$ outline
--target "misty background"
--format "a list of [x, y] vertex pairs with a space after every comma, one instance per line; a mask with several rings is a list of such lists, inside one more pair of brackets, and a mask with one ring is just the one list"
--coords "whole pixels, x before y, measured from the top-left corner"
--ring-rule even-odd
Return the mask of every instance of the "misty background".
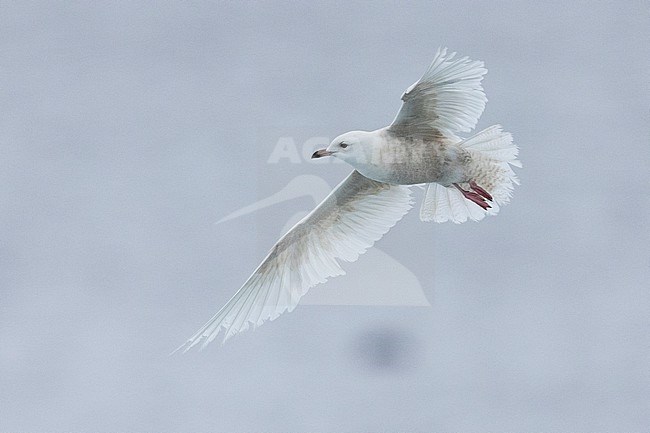
[[[0, 2], [0, 432], [344, 432], [645, 431], [650, 423], [650, 173], [649, 87], [650, 7], [646, 1], [608, 2], [317, 2]], [[389, 124], [399, 107], [401, 93], [423, 73], [440, 45], [486, 63], [489, 72], [483, 82], [489, 101], [477, 129], [500, 123], [514, 135], [524, 167], [511, 204], [479, 223], [425, 225], [412, 211], [376, 245], [415, 274], [432, 307], [299, 306], [294, 312], [200, 352], [167, 356], [225, 303], [262, 259], [291, 215], [314, 204], [304, 197], [216, 226], [223, 216], [277, 191], [298, 175], [315, 174], [335, 186], [351, 169], [342, 164], [266, 163], [280, 136], [294, 136], [299, 147], [308, 137], [333, 137], [351, 129], [375, 129]]]

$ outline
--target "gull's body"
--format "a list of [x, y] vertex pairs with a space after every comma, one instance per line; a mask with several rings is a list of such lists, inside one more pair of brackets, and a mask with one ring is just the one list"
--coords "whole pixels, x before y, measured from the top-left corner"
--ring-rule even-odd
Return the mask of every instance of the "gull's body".
[[327, 148], [314, 153], [313, 158], [328, 156], [340, 158], [356, 169], [313, 210], [280, 239], [255, 271], [224, 307], [180, 348], [187, 350], [200, 342], [204, 346], [214, 339], [222, 328], [226, 330], [224, 340], [238, 332], [274, 319], [287, 310], [291, 311], [308, 289], [334, 276], [345, 274], [339, 261], [354, 261], [370, 247], [412, 208], [411, 185], [422, 185], [427, 188], [420, 212], [422, 221], [444, 222], [449, 220], [458, 223], [471, 219], [480, 220], [487, 214], [497, 214], [500, 204], [507, 203], [517, 179], [510, 166], [520, 166], [511, 135], [495, 125], [467, 139], [461, 139], [455, 134], [472, 131], [485, 106], [486, 100], [481, 84], [485, 70], [483, 63], [465, 58], [454, 59], [455, 53], [448, 56], [446, 50], [439, 50], [433, 62], [421, 79], [406, 90], [402, 97], [403, 104], [391, 126], [372, 131], [353, 131], [337, 137]]
[[435, 182], [447, 185], [462, 181], [467, 177], [465, 172], [471, 157], [469, 153], [453, 141], [441, 136], [428, 136], [415, 133], [397, 134], [388, 127], [369, 132], [357, 131], [340, 136], [338, 140], [361, 147], [361, 154], [354, 154], [353, 158], [345, 157], [363, 175], [374, 180], [391, 184], [406, 185], [422, 184]]

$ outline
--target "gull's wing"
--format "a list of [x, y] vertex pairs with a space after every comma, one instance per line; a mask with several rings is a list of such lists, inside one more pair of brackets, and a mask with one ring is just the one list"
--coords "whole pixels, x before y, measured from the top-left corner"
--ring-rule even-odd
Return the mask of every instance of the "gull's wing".
[[264, 260], [244, 284], [218, 313], [213, 317], [180, 348], [186, 350], [201, 342], [203, 347], [215, 338], [223, 327], [225, 331], [224, 341], [236, 333], [247, 329], [249, 325], [258, 326], [267, 320], [273, 320], [286, 310], [292, 311], [308, 289], [332, 277], [345, 273], [339, 264], [339, 260], [350, 262], [354, 261], [380, 238], [412, 208], [411, 192], [407, 186], [385, 184], [371, 180], [354, 171], [342, 182], [308, 215], [296, 225], [278, 241]]
[[480, 82], [487, 71], [482, 61], [472, 61], [466, 57], [454, 59], [456, 53], [447, 54], [447, 48], [438, 50], [432, 63], [421, 79], [408, 88], [401, 97], [403, 104], [390, 127], [396, 134], [405, 134], [428, 129], [432, 129], [448, 138], [455, 137], [455, 132], [468, 132], [473, 129], [484, 109], [487, 100]]

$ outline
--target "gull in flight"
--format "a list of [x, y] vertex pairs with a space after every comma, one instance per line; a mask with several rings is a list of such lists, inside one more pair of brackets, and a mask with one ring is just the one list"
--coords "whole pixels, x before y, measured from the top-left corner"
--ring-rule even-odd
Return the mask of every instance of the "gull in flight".
[[512, 136], [499, 125], [492, 126], [468, 138], [460, 138], [457, 133], [470, 132], [475, 126], [487, 102], [481, 83], [486, 71], [483, 63], [439, 49], [433, 61], [422, 77], [403, 93], [401, 108], [389, 126], [373, 131], [352, 131], [336, 137], [327, 148], [315, 152], [311, 158], [336, 157], [346, 162], [355, 169], [312, 211], [289, 230], [272, 248], [262, 262], [238, 291], [214, 316], [177, 350], [188, 350], [198, 344], [204, 347], [224, 331], [224, 342], [236, 333], [261, 324], [295, 308], [302, 296], [312, 287], [332, 277], [345, 274], [340, 262], [353, 262], [377, 241], [412, 208], [411, 186], [422, 186], [426, 189], [420, 209], [420, 220], [426, 221], [463, 223], [468, 220], [480, 221], [487, 214], [497, 214], [500, 206], [508, 202], [517, 179], [511, 166], [522, 167], [517, 159], [518, 149], [512, 142]]

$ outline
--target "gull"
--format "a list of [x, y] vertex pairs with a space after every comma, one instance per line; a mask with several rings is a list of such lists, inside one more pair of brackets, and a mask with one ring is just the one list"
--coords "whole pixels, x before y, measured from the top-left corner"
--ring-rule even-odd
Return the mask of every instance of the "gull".
[[494, 125], [464, 139], [455, 134], [471, 132], [483, 111], [487, 100], [480, 82], [487, 71], [482, 61], [476, 61], [450, 53], [445, 48], [438, 50], [431, 64], [422, 77], [403, 93], [401, 107], [390, 126], [371, 131], [354, 131], [343, 134], [334, 139], [327, 148], [315, 151], [311, 158], [334, 157], [343, 160], [354, 169], [319, 205], [290, 229], [272, 248], [258, 267], [228, 302], [203, 326], [177, 350], [187, 351], [198, 344], [203, 348], [224, 331], [224, 342], [237, 333], [275, 319], [284, 312], [293, 310], [303, 295], [312, 287], [333, 277], [345, 274], [340, 263], [354, 261], [377, 241], [413, 207], [412, 186], [422, 186], [425, 190], [419, 214], [422, 221], [463, 223], [468, 220], [478, 221], [499, 211], [501, 205], [508, 203], [517, 178], [511, 166], [522, 167], [517, 158], [519, 148], [513, 144], [512, 136], [499, 125]]

